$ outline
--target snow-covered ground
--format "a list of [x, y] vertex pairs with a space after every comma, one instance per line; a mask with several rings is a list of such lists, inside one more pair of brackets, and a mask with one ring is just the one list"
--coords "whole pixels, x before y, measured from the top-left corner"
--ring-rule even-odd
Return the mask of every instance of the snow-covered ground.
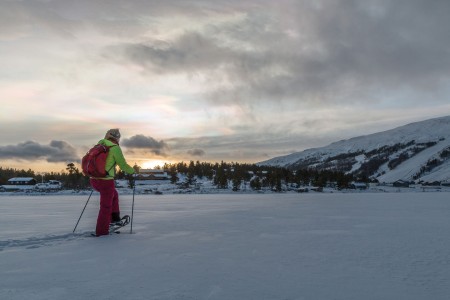
[[[74, 235], [72, 231], [89, 194], [77, 195], [0, 196], [0, 208], [2, 229], [0, 235], [0, 299], [66, 299], [159, 299], [221, 299], [225, 300], [374, 299], [450, 299], [450, 192], [415, 193], [337, 193], [277, 194], [153, 195], [135, 195], [134, 234], [129, 234], [129, 228], [120, 234], [97, 238], [87, 236], [95, 225], [99, 197], [95, 192]], [[122, 213], [131, 213], [132, 194], [121, 195]]]

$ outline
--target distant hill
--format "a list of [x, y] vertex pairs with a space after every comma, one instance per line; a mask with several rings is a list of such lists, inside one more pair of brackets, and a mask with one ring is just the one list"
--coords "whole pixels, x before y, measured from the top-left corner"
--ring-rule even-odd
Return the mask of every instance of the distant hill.
[[311, 149], [272, 159], [258, 163], [258, 165], [265, 165], [287, 167], [292, 169], [305, 168], [312, 168], [320, 170], [336, 170], [388, 183], [400, 180], [421, 182], [450, 181], [450, 116], [447, 116], [409, 124], [386, 131], [336, 142], [324, 147]]

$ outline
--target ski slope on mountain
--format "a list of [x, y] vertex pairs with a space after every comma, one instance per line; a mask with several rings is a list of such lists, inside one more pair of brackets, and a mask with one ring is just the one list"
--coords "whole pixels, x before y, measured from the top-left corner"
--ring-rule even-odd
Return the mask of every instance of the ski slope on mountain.
[[[184, 299], [203, 300], [248, 300], [301, 299], [372, 300], [385, 299], [408, 300], [446, 300], [450, 294], [450, 241], [448, 237], [450, 202], [448, 193], [415, 192], [411, 193], [254, 194], [186, 195], [137, 195], [135, 201], [134, 234], [124, 230], [121, 234], [96, 238], [87, 234], [94, 229], [98, 206], [98, 195], [94, 195], [87, 207], [76, 234], [71, 233], [88, 195], [74, 196], [0, 196], [2, 223], [0, 238], [0, 299], [67, 300], [95, 299], [164, 300]], [[122, 195], [122, 213], [130, 213], [132, 195]]]
[[260, 165], [291, 167], [298, 165], [305, 167], [315, 167], [328, 160], [343, 154], [355, 154], [352, 168], [348, 172], [357, 172], [364, 163], [368, 161], [364, 155], [374, 151], [382, 151], [387, 148], [400, 144], [404, 147], [395, 152], [389, 154], [389, 159], [391, 160], [399, 157], [403, 151], [408, 150], [407, 143], [411, 152], [414, 147], [422, 146], [428, 143], [436, 143], [436, 145], [431, 146], [418, 153], [412, 153], [410, 157], [392, 169], [388, 168], [387, 164], [380, 166], [379, 170], [370, 176], [377, 179], [381, 182], [393, 182], [399, 180], [431, 180], [446, 181], [450, 180], [450, 170], [448, 161], [448, 157], [443, 159], [444, 161], [442, 165], [424, 174], [420, 174], [417, 178], [413, 178], [420, 170], [424, 166], [431, 160], [439, 157], [442, 151], [450, 148], [450, 116], [444, 117], [413, 123], [390, 130], [340, 141], [321, 148], [308, 149], [304, 151], [272, 159], [258, 163]]
[[[381, 182], [394, 182], [398, 180], [405, 180], [410, 181], [414, 180], [413, 176], [419, 172], [420, 168], [427, 163], [427, 161], [437, 153], [450, 146], [450, 139], [447, 139], [434, 146], [424, 150], [415, 156], [409, 159], [394, 169], [386, 172], [387, 173], [376, 178]], [[450, 161], [446, 161], [445, 164], [431, 174], [429, 174], [420, 179], [430, 182], [433, 181], [445, 181], [450, 179], [450, 169], [448, 165]]]

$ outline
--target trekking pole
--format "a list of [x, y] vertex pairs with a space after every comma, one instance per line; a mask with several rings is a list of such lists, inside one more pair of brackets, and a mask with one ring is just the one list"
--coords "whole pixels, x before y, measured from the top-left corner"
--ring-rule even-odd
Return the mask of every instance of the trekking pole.
[[132, 208], [131, 223], [130, 234], [132, 234], [133, 227], [133, 223], [134, 207], [135, 191], [135, 181], [136, 180], [132, 179], [133, 185], [133, 191], [132, 204]]
[[84, 207], [79, 218], [73, 231], [73, 233], [74, 233], [77, 227], [82, 216], [89, 201], [93, 193], [93, 190], [92, 190]]

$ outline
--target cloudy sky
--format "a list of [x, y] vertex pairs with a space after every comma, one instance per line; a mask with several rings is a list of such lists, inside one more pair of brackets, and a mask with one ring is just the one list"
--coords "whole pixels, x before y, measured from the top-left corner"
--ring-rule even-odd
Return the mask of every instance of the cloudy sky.
[[344, 139], [385, 130], [412, 122], [450, 114], [450, 1], [444, 0], [216, 0], [212, 1], [188, 0], [36, 0], [16, 1], [0, 0], [0, 166], [60, 172], [68, 162], [75, 162], [111, 128], [121, 128], [123, 149], [129, 163], [149, 167], [159, 162], [174, 162], [183, 160], [256, 162]]

